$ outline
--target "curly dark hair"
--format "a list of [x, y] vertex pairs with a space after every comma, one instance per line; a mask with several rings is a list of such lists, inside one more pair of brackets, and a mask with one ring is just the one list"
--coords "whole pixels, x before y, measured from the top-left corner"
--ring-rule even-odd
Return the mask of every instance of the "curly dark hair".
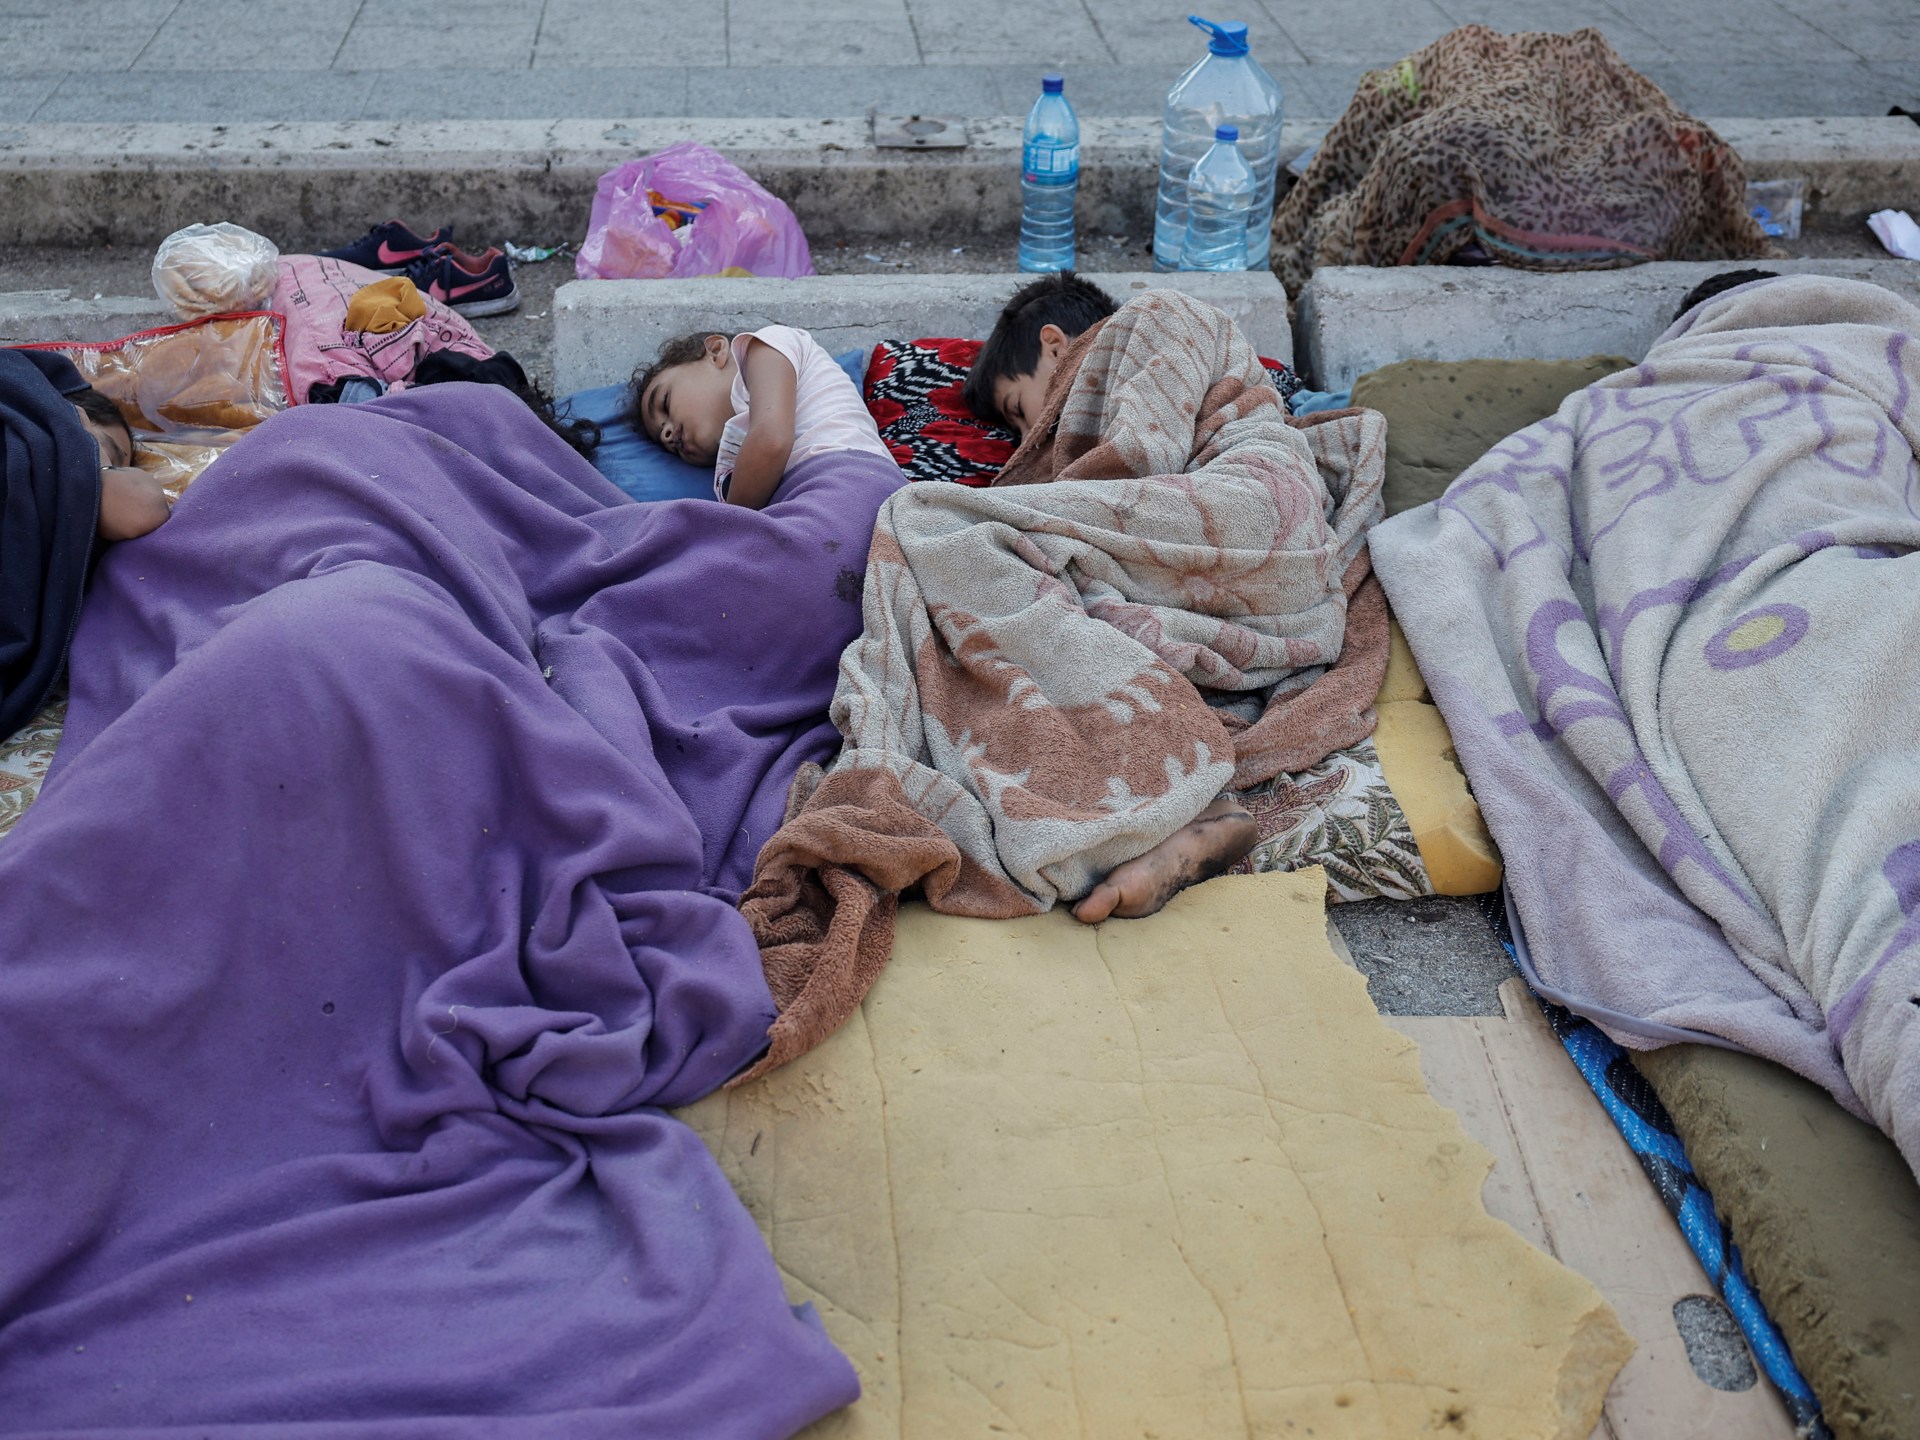
[[508, 386], [545, 425], [582, 456], [590, 460], [602, 438], [602, 429], [596, 422], [583, 417], [563, 416], [556, 411], [554, 397], [536, 382], [529, 379], [523, 386]]

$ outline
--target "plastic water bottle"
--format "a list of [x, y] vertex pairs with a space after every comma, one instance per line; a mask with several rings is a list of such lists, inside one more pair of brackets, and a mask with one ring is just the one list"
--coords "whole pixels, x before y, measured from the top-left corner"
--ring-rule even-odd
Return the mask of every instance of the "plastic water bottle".
[[1179, 268], [1188, 271], [1236, 271], [1248, 269], [1248, 218], [1257, 194], [1255, 175], [1238, 150], [1238, 129], [1230, 124], [1216, 127], [1214, 143], [1193, 169], [1188, 179], [1188, 222]]
[[1170, 91], [1166, 101], [1154, 241], [1155, 269], [1168, 270], [1179, 267], [1187, 228], [1187, 182], [1195, 166], [1213, 144], [1217, 126], [1234, 125], [1240, 134], [1239, 151], [1254, 175], [1257, 189], [1247, 217], [1247, 268], [1265, 268], [1268, 260], [1282, 117], [1282, 89], [1248, 53], [1247, 26], [1237, 21], [1219, 25], [1192, 15], [1189, 20], [1209, 33], [1208, 53], [1182, 75]]
[[1018, 260], [1022, 272], [1050, 272], [1074, 268], [1074, 212], [1079, 170], [1079, 128], [1077, 118], [1064, 93], [1064, 79], [1056, 73], [1042, 78], [1043, 91], [1029, 113], [1024, 132], [1022, 185], [1023, 203]]

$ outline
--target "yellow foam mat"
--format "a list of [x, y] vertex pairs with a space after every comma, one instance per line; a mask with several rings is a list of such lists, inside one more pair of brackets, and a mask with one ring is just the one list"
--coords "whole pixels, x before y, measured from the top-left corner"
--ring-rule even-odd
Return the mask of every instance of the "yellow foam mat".
[[1497, 889], [1504, 873], [1497, 849], [1459, 765], [1444, 718], [1431, 699], [1400, 626], [1392, 624], [1388, 670], [1376, 703], [1377, 725], [1373, 740], [1386, 781], [1404, 812], [1435, 892], [1442, 895], [1477, 895]]
[[1426, 1092], [1414, 1044], [1381, 1022], [1359, 977], [1326, 942], [1323, 873], [1315, 870], [1211, 880], [1149, 919], [1082, 928], [1063, 913], [1010, 922], [964, 920], [904, 907], [892, 962], [854, 1020], [816, 1051], [762, 1081], [681, 1112], [705, 1137], [760, 1224], [796, 1300], [812, 1300], [861, 1373], [866, 1397], [808, 1433], [843, 1440], [970, 1436], [1083, 1437], [1561, 1437], [1586, 1440], [1631, 1342], [1594, 1286], [1485, 1213], [1479, 1194], [1492, 1160]]

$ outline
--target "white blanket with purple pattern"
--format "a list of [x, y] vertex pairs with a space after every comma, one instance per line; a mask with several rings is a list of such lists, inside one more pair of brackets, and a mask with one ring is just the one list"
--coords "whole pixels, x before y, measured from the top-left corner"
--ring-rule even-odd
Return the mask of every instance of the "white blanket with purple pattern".
[[1920, 461], [1920, 310], [1876, 286], [1795, 276], [1751, 283], [1694, 309], [1658, 341], [1643, 364], [1570, 397], [1556, 415], [1500, 443], [1433, 504], [1395, 517], [1372, 533], [1373, 559], [1507, 863], [1508, 882], [1540, 979], [1630, 1045], [1657, 1045], [1695, 1031], [1759, 1052], [1813, 1078], [1884, 1127], [1920, 1171]]

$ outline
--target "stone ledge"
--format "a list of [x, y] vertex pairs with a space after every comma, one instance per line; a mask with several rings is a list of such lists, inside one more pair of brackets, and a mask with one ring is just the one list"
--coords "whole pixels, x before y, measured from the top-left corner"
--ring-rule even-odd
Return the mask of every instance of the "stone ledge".
[[[1005, 300], [1030, 277], [988, 274], [935, 276], [857, 275], [784, 280], [723, 279], [571, 282], [557, 291], [554, 307], [554, 364], [556, 393], [622, 382], [668, 338], [703, 328], [731, 334], [776, 323], [808, 329], [830, 353], [865, 347], [878, 340], [942, 336], [985, 338]], [[1237, 321], [1262, 354], [1291, 364], [1293, 350], [1285, 293], [1270, 272], [1226, 274], [1097, 273], [1087, 276], [1121, 301], [1149, 287], [1171, 286], [1220, 307]]]
[[102, 297], [87, 299], [73, 296], [67, 289], [0, 293], [0, 346], [55, 341], [97, 342], [115, 339], [140, 330], [178, 322], [179, 317], [156, 297]]
[[[393, 214], [453, 225], [469, 241], [582, 236], [596, 179], [611, 166], [691, 137], [720, 149], [791, 205], [814, 243], [858, 242], [906, 235], [951, 236], [958, 243], [1010, 233], [1017, 221], [1019, 117], [970, 118], [968, 149], [916, 151], [877, 149], [864, 118], [816, 120], [663, 119], [526, 121], [25, 125], [0, 125], [0, 243], [45, 245], [152, 244], [183, 224], [232, 217], [292, 250], [336, 243]], [[1920, 194], [1920, 129], [1897, 117], [1709, 121], [1742, 154], [1754, 179], [1807, 175], [1812, 213], [1845, 218]], [[1159, 117], [1085, 119], [1079, 219], [1088, 233], [1148, 234], [1157, 175]], [[1324, 130], [1328, 121], [1301, 120], [1285, 125], [1280, 150], [1289, 157]]]
[[1604, 353], [1640, 357], [1667, 326], [1684, 295], [1705, 278], [1731, 269], [1762, 268], [1785, 274], [1822, 274], [1872, 281], [1920, 303], [1920, 263], [1898, 260], [1815, 259], [1774, 261], [1654, 262], [1623, 269], [1561, 273], [1531, 273], [1496, 267], [1324, 267], [1312, 276], [1299, 298], [1296, 340], [1302, 374], [1321, 389], [1346, 389], [1361, 374], [1396, 360], [1494, 358], [1569, 359]]

